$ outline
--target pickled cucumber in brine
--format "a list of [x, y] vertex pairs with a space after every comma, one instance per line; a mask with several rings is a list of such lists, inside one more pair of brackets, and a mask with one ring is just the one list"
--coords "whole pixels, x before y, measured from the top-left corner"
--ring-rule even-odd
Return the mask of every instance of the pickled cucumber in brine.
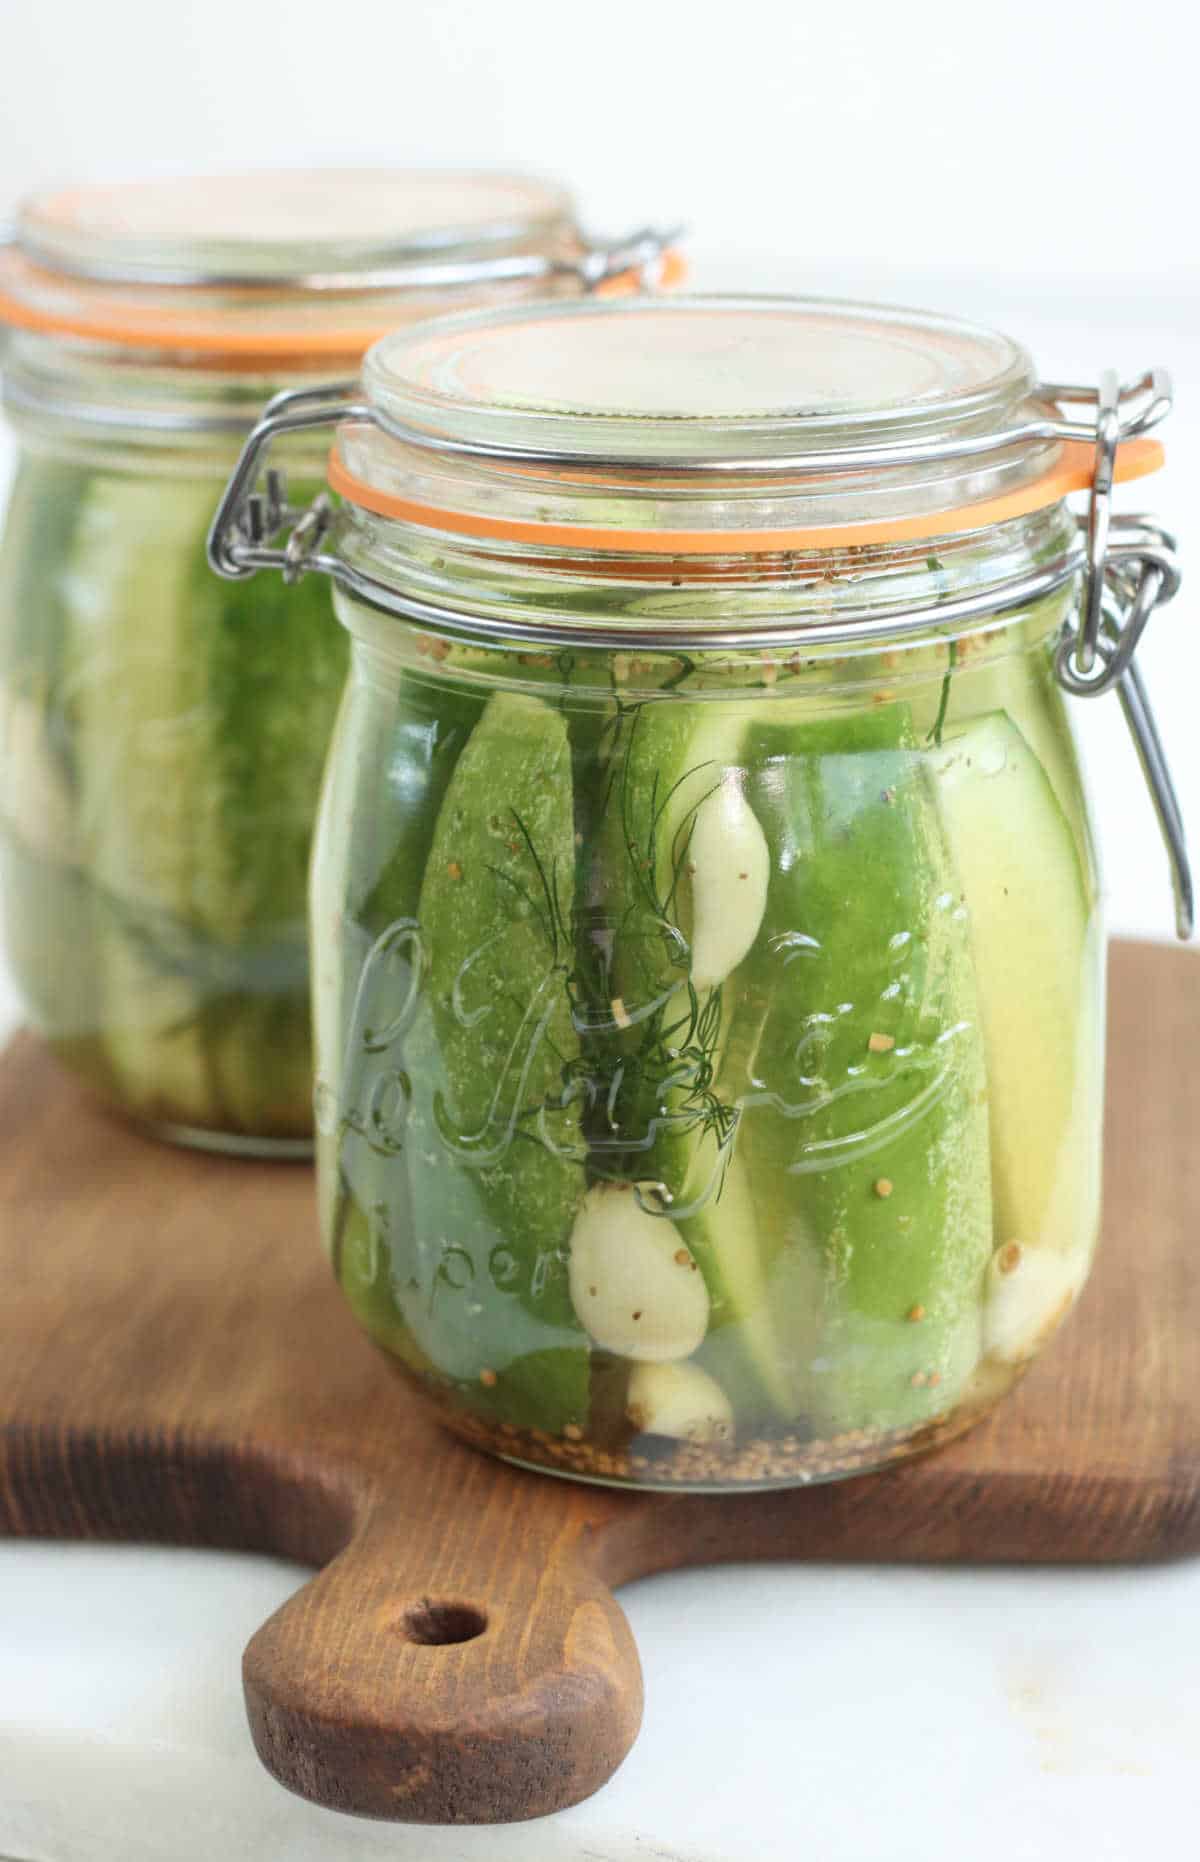
[[222, 583], [207, 566], [204, 543], [220, 481], [211, 478], [87, 468], [31, 454], [21, 469], [0, 559], [0, 719], [4, 748], [4, 911], [16, 978], [39, 1025], [119, 1106], [146, 1122], [213, 1142], [302, 1144], [310, 1132], [312, 1079], [306, 917], [307, 866], [322, 765], [344, 677], [346, 648], [318, 578], [287, 589], [278, 578]]
[[[348, 776], [328, 902], [346, 901], [342, 965], [321, 987], [343, 1038], [330, 1140], [334, 1267], [368, 1330], [469, 1439], [531, 1463], [600, 1478], [702, 1486], [826, 1478], [952, 1434], [1006, 1388], [1079, 1291], [1095, 1229], [1097, 964], [1089, 852], [1022, 732], [1005, 714], [960, 712], [953, 690], [811, 698], [706, 667], [633, 692], [538, 662], [504, 689], [484, 648], [451, 649], [437, 665], [363, 680], [336, 760], [372, 766], [366, 792]], [[1042, 682], [1027, 680], [1023, 701], [1041, 742], [1058, 728]], [[1028, 875], [1047, 866], [1054, 872], [1038, 897]]]
[[557, 1430], [586, 1421], [589, 1389], [588, 1350], [567, 1290], [568, 1241], [586, 1186], [578, 1105], [571, 1083], [579, 1048], [569, 993], [576, 847], [567, 731], [561, 715], [536, 699], [503, 694], [490, 699], [441, 784], [435, 823], [420, 867], [410, 838], [398, 849], [389, 884], [389, 910], [404, 906], [367, 960], [344, 1079], [351, 1087], [340, 1145], [344, 1195], [335, 1266], [343, 1280], [362, 1273], [347, 1250], [348, 1236], [372, 1261], [377, 1304], [366, 1322], [382, 1344], [402, 1326], [404, 1356], [417, 1351], [452, 1397], [499, 1419]]
[[765, 722], [752, 733], [757, 793], [772, 851], [772, 880], [760, 944], [748, 965], [729, 1057], [744, 1112], [744, 1153], [764, 1224], [780, 1246], [779, 1299], [788, 1316], [781, 1346], [804, 1413], [821, 1430], [892, 1429], [939, 1414], [961, 1394], [981, 1355], [980, 1291], [993, 1240], [984, 1055], [968, 921], [943, 832], [931, 775], [916, 752], [903, 708], [895, 706], [871, 716], [812, 723]]

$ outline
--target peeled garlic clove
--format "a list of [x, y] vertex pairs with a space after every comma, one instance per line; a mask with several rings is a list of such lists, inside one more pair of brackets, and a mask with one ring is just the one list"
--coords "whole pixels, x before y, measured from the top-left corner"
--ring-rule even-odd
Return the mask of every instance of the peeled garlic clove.
[[1033, 1357], [1073, 1305], [1087, 1276], [1087, 1261], [1077, 1254], [1061, 1255], [1009, 1241], [996, 1250], [987, 1268], [983, 1320], [984, 1355], [1013, 1366]]
[[630, 1376], [627, 1405], [628, 1417], [640, 1433], [649, 1433], [697, 1442], [729, 1441], [733, 1434], [733, 1411], [728, 1397], [714, 1379], [698, 1365], [687, 1362], [637, 1363]]
[[594, 1342], [602, 1348], [639, 1361], [662, 1361], [687, 1357], [704, 1339], [709, 1315], [709, 1295], [702, 1276], [673, 1223], [641, 1204], [633, 1186], [597, 1185], [587, 1193], [574, 1225], [570, 1242], [569, 1289], [577, 1318]]
[[754, 944], [765, 910], [771, 857], [763, 831], [736, 778], [727, 776], [695, 811], [688, 843], [688, 860], [692, 903], [691, 978], [696, 990], [715, 987], [736, 968]]

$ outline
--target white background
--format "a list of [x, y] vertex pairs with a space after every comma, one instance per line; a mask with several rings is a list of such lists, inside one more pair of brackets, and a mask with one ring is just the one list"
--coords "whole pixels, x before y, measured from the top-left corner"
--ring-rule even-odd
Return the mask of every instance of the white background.
[[[108, 0], [9, 1], [3, 12], [0, 207], [37, 182], [305, 162], [490, 163], [548, 170], [569, 177], [592, 224], [614, 232], [655, 215], [689, 221], [697, 281], [868, 295], [958, 310], [1001, 325], [1032, 345], [1046, 376], [1087, 379], [1110, 363], [1127, 375], [1160, 358], [1175, 367], [1180, 404], [1167, 435], [1172, 463], [1146, 497], [1187, 538], [1200, 503], [1199, 14], [1182, 0], [972, 3], [968, 0], [739, 0], [720, 6], [666, 0]], [[647, 1661], [648, 1723], [617, 1783], [580, 1811], [524, 1834], [407, 1832], [325, 1818], [275, 1791], [253, 1765], [240, 1723], [236, 1670], [239, 1642], [296, 1580], [290, 1568], [177, 1554], [0, 1547], [0, 1846], [41, 1859], [293, 1855], [547, 1860], [566, 1856], [898, 1862], [901, 1857], [1109, 1862], [1186, 1852], [1194, 1832], [1195, 1758], [1200, 1748], [1200, 1569], [1073, 1575], [721, 1570], [637, 1586], [628, 1603]], [[1118, 929], [1168, 936], [1171, 922], [1163, 861], [1114, 700], [1081, 710]], [[1185, 805], [1200, 823], [1200, 646], [1188, 583], [1174, 610], [1155, 621], [1145, 658]]]
[[214, 165], [356, 159], [510, 163], [569, 174], [596, 215], [617, 222], [652, 211], [687, 214], [708, 246], [805, 257], [817, 284], [830, 261], [1067, 280], [1119, 272], [1130, 295], [1198, 282], [1195, 237], [1197, 22], [1188, 0], [1014, 0], [987, 8], [959, 0], [848, 0], [818, 7], [799, 0], [589, 0], [201, 0], [111, 0], [104, 5], [9, 5], [4, 33], [7, 96], [0, 131], [0, 191], [40, 180]]

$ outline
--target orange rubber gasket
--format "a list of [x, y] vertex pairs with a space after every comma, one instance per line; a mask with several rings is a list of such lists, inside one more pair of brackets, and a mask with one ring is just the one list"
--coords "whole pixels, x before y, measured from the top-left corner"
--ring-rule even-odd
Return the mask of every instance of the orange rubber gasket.
[[[375, 514], [430, 528], [472, 536], [593, 552], [676, 556], [818, 549], [920, 540], [983, 528], [1054, 505], [1071, 492], [1087, 489], [1093, 481], [1094, 448], [1085, 441], [1064, 442], [1060, 460], [1039, 478], [1012, 492], [945, 512], [837, 526], [714, 530], [629, 529], [498, 518], [434, 506], [378, 491], [350, 473], [333, 451], [327, 471], [331, 488], [352, 503]], [[1122, 443], [1116, 456], [1115, 480], [1132, 481], [1159, 470], [1165, 461], [1164, 449], [1159, 441], [1142, 437]]]
[[[51, 334], [70, 335], [132, 347], [190, 351], [200, 356], [222, 358], [233, 368], [307, 359], [356, 357], [397, 326], [394, 315], [376, 325], [318, 327], [267, 332], [250, 328], [232, 330], [217, 317], [207, 318], [156, 306], [135, 307], [98, 289], [93, 296], [61, 310], [48, 310], [27, 301], [19, 292], [19, 280], [25, 275], [49, 278], [60, 292], [74, 282], [35, 266], [14, 248], [0, 255], [0, 324]], [[672, 250], [664, 254], [660, 282], [663, 289], [675, 288], [687, 274], [683, 256]], [[632, 271], [607, 280], [600, 290], [609, 296], [635, 291], [638, 281]], [[399, 292], [386, 293], [393, 307]]]

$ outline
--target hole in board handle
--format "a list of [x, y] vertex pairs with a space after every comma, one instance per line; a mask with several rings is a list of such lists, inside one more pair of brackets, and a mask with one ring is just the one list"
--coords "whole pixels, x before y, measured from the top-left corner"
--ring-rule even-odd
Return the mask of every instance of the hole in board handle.
[[436, 1600], [426, 1598], [411, 1606], [405, 1611], [401, 1621], [404, 1634], [410, 1642], [425, 1646], [439, 1646], [463, 1643], [476, 1638], [487, 1628], [487, 1615], [473, 1604], [459, 1601]]

